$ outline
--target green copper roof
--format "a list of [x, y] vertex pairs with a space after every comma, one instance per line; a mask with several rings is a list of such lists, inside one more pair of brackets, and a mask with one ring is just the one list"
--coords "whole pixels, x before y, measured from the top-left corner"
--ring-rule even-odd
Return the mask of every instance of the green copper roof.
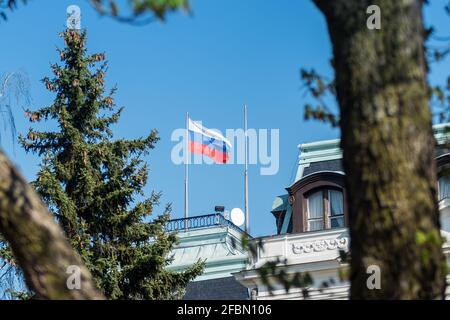
[[[299, 160], [297, 171], [295, 178], [294, 183], [303, 177], [303, 173], [304, 169], [314, 162], [319, 162], [340, 159], [342, 158], [342, 151], [340, 148], [340, 139], [334, 139], [332, 140], [326, 140], [300, 144], [298, 146], [300, 151]], [[433, 125], [433, 132], [438, 144], [449, 143], [450, 141], [450, 123], [445, 123], [441, 124]]]

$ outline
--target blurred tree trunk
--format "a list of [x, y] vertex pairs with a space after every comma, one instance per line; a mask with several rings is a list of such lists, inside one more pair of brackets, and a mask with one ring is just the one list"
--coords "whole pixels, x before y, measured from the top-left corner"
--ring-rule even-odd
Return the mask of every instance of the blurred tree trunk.
[[[0, 153], [0, 232], [9, 243], [18, 262], [23, 271], [27, 285], [36, 295], [37, 299], [103, 299], [102, 295], [94, 287], [90, 273], [84, 266], [79, 256], [75, 253], [51, 215], [31, 187], [21, 176], [1, 150]], [[81, 280], [79, 289], [69, 290], [67, 283], [68, 278], [69, 284], [75, 284], [69, 278], [79, 266]], [[76, 266], [71, 270], [68, 266]]]
[[[445, 264], [442, 251], [436, 195], [436, 174], [434, 154], [435, 141], [432, 132], [431, 116], [428, 104], [427, 66], [424, 54], [424, 31], [422, 19], [422, 0], [382, 0], [375, 2], [381, 8], [381, 29], [369, 30], [366, 23], [370, 15], [365, 12], [373, 1], [359, 0], [313, 0], [326, 18], [333, 49], [337, 97], [340, 108], [343, 156], [349, 196], [349, 216], [351, 243], [351, 299], [419, 299], [442, 298], [445, 288]], [[369, 276], [366, 269], [371, 265], [378, 265], [381, 271], [381, 289], [368, 290], [367, 283]]]

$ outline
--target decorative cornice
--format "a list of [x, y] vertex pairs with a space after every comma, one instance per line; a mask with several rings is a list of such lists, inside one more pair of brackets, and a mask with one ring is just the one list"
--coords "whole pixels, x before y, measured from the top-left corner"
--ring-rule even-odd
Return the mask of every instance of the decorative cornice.
[[315, 252], [321, 252], [326, 250], [347, 249], [349, 241], [348, 242], [348, 237], [343, 237], [341, 238], [335, 238], [308, 242], [294, 243], [292, 245], [292, 250], [294, 254], [299, 254]]
[[[298, 147], [300, 151], [299, 160], [299, 165], [320, 161], [324, 161], [332, 159], [337, 159], [342, 158], [342, 151], [340, 148], [340, 139], [335, 139], [331, 140], [324, 140], [306, 143], [299, 144]], [[433, 133], [436, 140], [438, 144], [450, 143], [450, 123], [444, 123], [440, 124], [433, 125]]]
[[300, 151], [299, 160], [299, 164], [307, 164], [313, 162], [329, 160], [334, 159], [338, 159], [342, 158], [342, 151], [340, 148], [340, 139], [335, 139], [333, 140], [329, 140], [306, 143], [298, 145]]

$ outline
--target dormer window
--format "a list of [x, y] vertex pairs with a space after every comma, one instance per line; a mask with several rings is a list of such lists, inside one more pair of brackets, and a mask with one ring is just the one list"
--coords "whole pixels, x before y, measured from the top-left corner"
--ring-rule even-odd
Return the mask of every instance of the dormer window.
[[345, 224], [344, 219], [344, 215], [343, 194], [341, 190], [325, 188], [313, 191], [306, 197], [307, 225], [307, 231], [315, 231], [327, 229], [331, 229], [344, 227]]
[[345, 184], [343, 172], [325, 171], [320, 171], [308, 175], [299, 180], [287, 189], [293, 201], [290, 202], [292, 207], [292, 233], [324, 230], [328, 229], [343, 228], [347, 226], [347, 213]]

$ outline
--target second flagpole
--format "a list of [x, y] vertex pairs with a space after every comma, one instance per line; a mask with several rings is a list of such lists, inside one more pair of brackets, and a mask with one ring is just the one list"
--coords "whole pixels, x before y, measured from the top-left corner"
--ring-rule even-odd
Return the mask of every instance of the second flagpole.
[[186, 140], [185, 151], [185, 229], [189, 228], [188, 227], [188, 177], [189, 151], [189, 134], [188, 130], [189, 124], [189, 115], [187, 111], [186, 114], [186, 131], [185, 142]]
[[247, 123], [247, 105], [244, 105], [244, 122], [245, 152], [245, 159], [244, 180], [244, 195], [245, 217], [245, 230], [248, 234], [249, 233], [249, 229], [248, 198], [248, 149], [247, 142], [248, 144]]

